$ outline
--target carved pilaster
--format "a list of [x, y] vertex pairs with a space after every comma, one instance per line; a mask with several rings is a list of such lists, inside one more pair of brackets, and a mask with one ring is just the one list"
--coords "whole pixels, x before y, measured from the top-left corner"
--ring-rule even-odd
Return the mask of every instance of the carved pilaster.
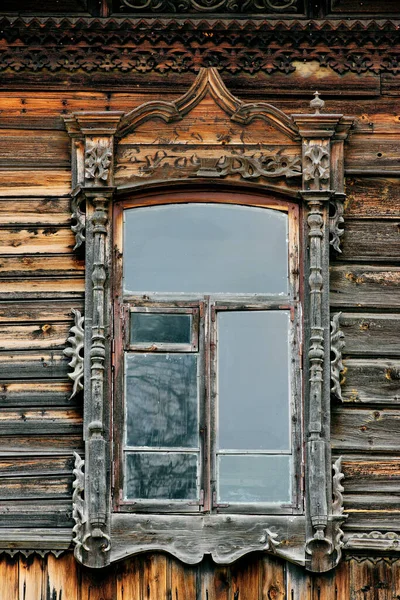
[[86, 303], [90, 318], [86, 328], [86, 346], [89, 350], [85, 367], [88, 384], [85, 394], [86, 409], [85, 414], [85, 448], [87, 472], [85, 479], [85, 500], [87, 507], [87, 523], [85, 536], [82, 542], [84, 550], [87, 554], [85, 564], [96, 567], [103, 566], [109, 562], [110, 539], [109, 534], [109, 504], [110, 484], [107, 465], [109, 458], [109, 434], [107, 424], [109, 419], [108, 408], [110, 357], [109, 329], [110, 325], [109, 306], [109, 263], [110, 259], [109, 228], [109, 214], [112, 189], [93, 188], [85, 191], [89, 201], [87, 209], [89, 214], [86, 257], [88, 270], [86, 285], [87, 296]]
[[308, 399], [308, 414], [306, 434], [307, 460], [309, 536], [306, 545], [306, 551], [310, 557], [312, 570], [324, 571], [331, 567], [329, 556], [333, 551], [334, 547], [328, 531], [330, 509], [329, 505], [330, 487], [327, 477], [326, 463], [329, 459], [327, 426], [326, 419], [327, 409], [326, 386], [326, 367], [329, 350], [326, 346], [327, 314], [327, 290], [329, 283], [326, 266], [327, 246], [327, 215], [330, 192], [316, 191], [301, 192], [307, 208], [309, 278], [307, 291], [308, 303], [307, 307], [309, 328], [308, 335], [308, 367], [309, 379], [307, 389]]

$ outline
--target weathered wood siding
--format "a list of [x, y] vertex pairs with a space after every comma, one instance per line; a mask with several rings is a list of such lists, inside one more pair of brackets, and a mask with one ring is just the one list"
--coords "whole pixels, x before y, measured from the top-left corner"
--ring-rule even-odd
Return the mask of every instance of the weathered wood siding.
[[[82, 451], [82, 398], [69, 399], [73, 387], [67, 376], [67, 360], [63, 354], [72, 320], [71, 308], [83, 309], [84, 267], [81, 253], [72, 250], [75, 242], [70, 226], [70, 143], [60, 116], [78, 110], [128, 110], [159, 95], [153, 93], [141, 94], [62, 91], [4, 92], [0, 92], [0, 497], [0, 527], [71, 528], [72, 451]], [[342, 312], [341, 325], [346, 341], [342, 390], [344, 402], [332, 404], [332, 444], [335, 457], [343, 455], [345, 495], [346, 530], [400, 531], [400, 268], [400, 186], [393, 172], [399, 170], [400, 153], [399, 146], [400, 123], [389, 97], [362, 98], [352, 97], [327, 99], [328, 111], [357, 116], [355, 128], [346, 150], [346, 180], [345, 233], [342, 239], [343, 253], [331, 263], [331, 313]], [[251, 556], [228, 568], [214, 566], [207, 560], [195, 568], [187, 567], [163, 555], [139, 556], [99, 573], [80, 568], [69, 553], [59, 557], [3, 557], [0, 563], [0, 600], [172, 600], [250, 600], [259, 599], [280, 600], [354, 600], [391, 599], [400, 597], [400, 561], [393, 559], [347, 559], [334, 573], [316, 577], [272, 557]], [[274, 98], [270, 101], [287, 113], [306, 111], [307, 101], [294, 97]], [[259, 91], [264, 100], [269, 89]]]

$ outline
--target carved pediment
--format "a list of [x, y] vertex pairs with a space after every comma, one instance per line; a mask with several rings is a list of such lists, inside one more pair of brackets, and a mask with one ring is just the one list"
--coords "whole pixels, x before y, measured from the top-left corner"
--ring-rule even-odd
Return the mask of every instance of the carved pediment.
[[255, 182], [272, 179], [274, 187], [283, 187], [287, 191], [301, 174], [301, 147], [297, 129], [292, 120], [281, 111], [264, 102], [246, 103], [233, 96], [225, 86], [217, 69], [201, 69], [189, 91], [175, 101], [151, 101], [132, 110], [122, 118], [117, 132], [118, 146], [116, 161], [116, 182], [118, 186], [137, 186], [150, 181], [166, 181], [196, 178], [230, 178]]

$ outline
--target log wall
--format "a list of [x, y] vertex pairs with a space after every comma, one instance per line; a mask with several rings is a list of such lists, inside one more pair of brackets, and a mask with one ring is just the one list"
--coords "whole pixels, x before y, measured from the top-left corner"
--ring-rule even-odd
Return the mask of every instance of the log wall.
[[[73, 451], [83, 451], [81, 398], [68, 399], [72, 389], [63, 352], [72, 322], [72, 308], [83, 310], [84, 263], [70, 228], [70, 142], [60, 116], [78, 110], [126, 110], [159, 96], [154, 93], [44, 91], [0, 92], [0, 527], [58, 529], [67, 536], [72, 526], [71, 513]], [[346, 184], [345, 231], [342, 241], [343, 252], [331, 265], [331, 313], [342, 312], [341, 326], [345, 336], [343, 402], [332, 404], [332, 444], [334, 456], [344, 456], [346, 531], [359, 530], [400, 531], [400, 191], [396, 172], [400, 172], [400, 122], [391, 99], [350, 97], [328, 99], [328, 110], [356, 116], [355, 128], [346, 150]], [[215, 566], [208, 559], [193, 569], [163, 555], [139, 556], [98, 573], [80, 568], [69, 553], [59, 556], [3, 556], [0, 565], [0, 598], [6, 600], [192, 600], [284, 600], [356, 600], [400, 598], [400, 561], [393, 557], [348, 557], [334, 572], [324, 576], [311, 576], [298, 568], [268, 556], [250, 556], [228, 568]], [[293, 96], [270, 101], [287, 113], [307, 111], [307, 101]], [[263, 100], [268, 90], [261, 90]]]

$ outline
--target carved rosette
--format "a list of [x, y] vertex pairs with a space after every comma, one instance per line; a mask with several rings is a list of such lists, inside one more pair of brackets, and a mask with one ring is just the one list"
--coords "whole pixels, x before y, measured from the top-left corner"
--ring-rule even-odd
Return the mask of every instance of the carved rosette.
[[112, 150], [109, 144], [109, 140], [99, 139], [101, 140], [86, 140], [85, 153], [85, 181], [93, 181], [95, 185], [103, 184], [108, 181], [109, 175], [109, 169], [111, 164], [112, 154]]

